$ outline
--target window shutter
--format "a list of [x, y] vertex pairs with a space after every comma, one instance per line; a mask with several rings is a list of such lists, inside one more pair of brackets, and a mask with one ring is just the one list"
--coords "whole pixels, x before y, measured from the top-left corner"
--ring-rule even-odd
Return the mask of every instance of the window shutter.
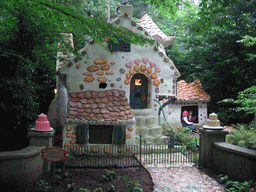
[[120, 145], [125, 144], [125, 127], [123, 126], [117, 125], [113, 127], [115, 128], [113, 130], [114, 134], [114, 144]]
[[75, 143], [80, 144], [84, 144], [88, 143], [88, 136], [89, 130], [88, 132], [89, 128], [89, 125], [83, 124], [79, 124], [77, 127], [77, 142]]
[[119, 51], [120, 47], [120, 46], [119, 42], [118, 44], [114, 43], [114, 41], [113, 41], [110, 39], [109, 38], [108, 47], [111, 52], [114, 52]]

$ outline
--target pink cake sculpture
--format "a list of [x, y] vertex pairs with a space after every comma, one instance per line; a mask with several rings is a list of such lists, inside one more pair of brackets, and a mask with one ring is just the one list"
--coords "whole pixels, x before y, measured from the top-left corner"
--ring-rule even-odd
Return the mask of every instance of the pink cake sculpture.
[[42, 113], [42, 115], [41, 113], [38, 117], [38, 119], [35, 123], [35, 127], [34, 130], [41, 131], [49, 131], [51, 130], [49, 120], [48, 122], [47, 116]]

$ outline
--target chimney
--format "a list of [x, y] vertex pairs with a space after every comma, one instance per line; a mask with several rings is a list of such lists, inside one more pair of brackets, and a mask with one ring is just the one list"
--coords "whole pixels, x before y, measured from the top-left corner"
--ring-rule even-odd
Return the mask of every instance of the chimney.
[[133, 17], [133, 9], [132, 5], [119, 5], [121, 6], [117, 8], [117, 11], [119, 16], [123, 16], [127, 14], [129, 18], [130, 17]]

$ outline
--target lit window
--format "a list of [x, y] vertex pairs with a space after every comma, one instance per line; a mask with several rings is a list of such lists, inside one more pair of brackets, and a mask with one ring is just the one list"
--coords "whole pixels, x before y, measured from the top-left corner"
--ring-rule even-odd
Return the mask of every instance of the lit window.
[[135, 79], [135, 85], [137, 86], [141, 86], [142, 84], [142, 79]]

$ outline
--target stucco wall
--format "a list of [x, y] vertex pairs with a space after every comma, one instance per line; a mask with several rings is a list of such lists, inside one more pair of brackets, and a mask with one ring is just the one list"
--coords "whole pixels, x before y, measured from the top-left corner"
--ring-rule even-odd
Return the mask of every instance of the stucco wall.
[[167, 109], [165, 109], [165, 114], [167, 115], [168, 113], [168, 121], [172, 123], [179, 124], [181, 124], [181, 115], [182, 111], [181, 110], [182, 106], [198, 106], [198, 123], [194, 124], [197, 125], [201, 125], [199, 126], [206, 124], [207, 118], [208, 118], [207, 113], [207, 102], [200, 101], [196, 102], [187, 102], [177, 101], [174, 103], [172, 103], [168, 105]]
[[[80, 52], [84, 55], [81, 60], [76, 59], [74, 58], [62, 65], [58, 70], [60, 74], [67, 74], [67, 82], [66, 84], [69, 92], [77, 92], [87, 90], [103, 91], [103, 89], [98, 87], [101, 81], [107, 83], [105, 90], [110, 89], [120, 89], [126, 91], [128, 100], [129, 103], [130, 87], [130, 81], [133, 75], [137, 73], [143, 73], [148, 78], [149, 82], [148, 90], [149, 94], [147, 99], [148, 103], [148, 108], [153, 108], [155, 104], [153, 100], [157, 94], [172, 96], [176, 97], [176, 79], [181, 75], [172, 62], [167, 56], [162, 48], [155, 45], [145, 44], [147, 45], [141, 46], [131, 44], [131, 52], [116, 52], [110, 53], [103, 47], [97, 43], [92, 41], [85, 46]], [[132, 11], [129, 6], [124, 6], [120, 8], [120, 14], [111, 24], [117, 27], [123, 26], [145, 37], [152, 38], [147, 31], [141, 27], [132, 20]], [[105, 62], [101, 63], [97, 63], [98, 59], [104, 59]], [[124, 17], [123, 13], [128, 13], [128, 17]], [[105, 46], [107, 46], [108, 42], [104, 42]]]

